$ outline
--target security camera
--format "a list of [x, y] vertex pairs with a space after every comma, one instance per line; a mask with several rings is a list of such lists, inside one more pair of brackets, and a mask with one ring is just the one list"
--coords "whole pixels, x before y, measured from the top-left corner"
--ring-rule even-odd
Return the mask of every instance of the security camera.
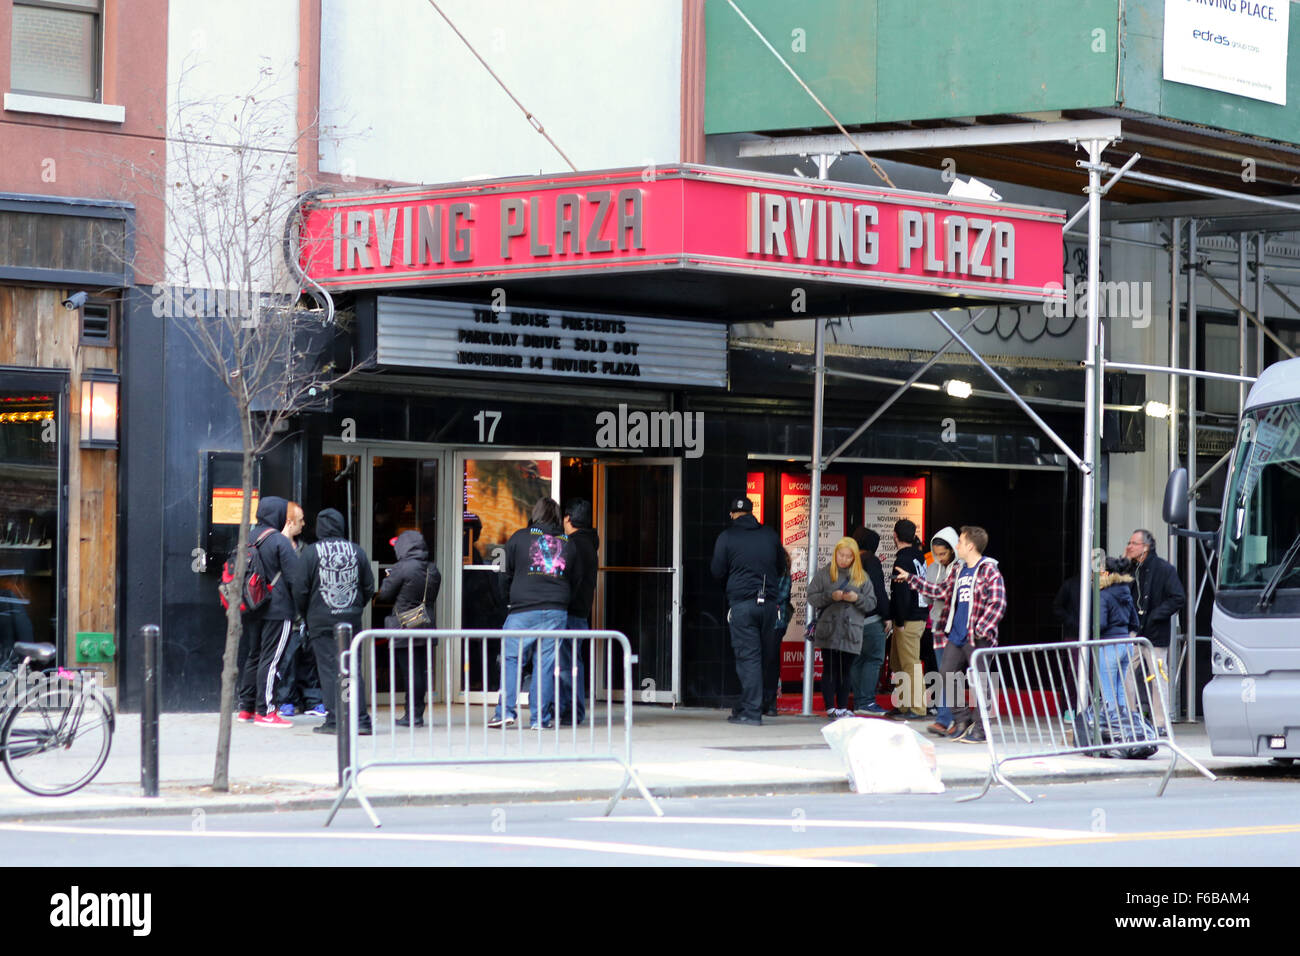
[[67, 310], [75, 310], [84, 306], [88, 298], [88, 294], [83, 291], [75, 292], [61, 303]]

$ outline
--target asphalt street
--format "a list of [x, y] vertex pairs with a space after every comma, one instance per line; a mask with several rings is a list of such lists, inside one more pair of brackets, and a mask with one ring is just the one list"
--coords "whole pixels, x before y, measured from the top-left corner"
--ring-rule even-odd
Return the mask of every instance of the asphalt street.
[[276, 866], [806, 866], [1291, 866], [1300, 856], [1300, 774], [1291, 772], [1268, 779], [1174, 780], [1163, 798], [1156, 798], [1157, 779], [1052, 784], [1031, 789], [1035, 803], [1027, 806], [1003, 790], [971, 803], [954, 802], [969, 789], [938, 795], [863, 796], [846, 794], [663, 800], [666, 816], [654, 819], [640, 800], [624, 801], [610, 818], [600, 816], [604, 804], [584, 802], [458, 807], [385, 807], [378, 810], [383, 826], [376, 830], [353, 802], [325, 829], [323, 811], [221, 813], [0, 824], [0, 849], [9, 866], [247, 866], [252, 859], [274, 859]]

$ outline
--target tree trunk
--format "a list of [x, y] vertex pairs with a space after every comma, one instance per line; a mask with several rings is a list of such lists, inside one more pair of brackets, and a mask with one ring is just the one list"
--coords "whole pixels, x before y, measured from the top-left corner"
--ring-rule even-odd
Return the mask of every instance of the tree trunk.
[[238, 653], [243, 623], [239, 607], [242, 597], [250, 527], [252, 520], [251, 507], [254, 455], [253, 437], [247, 404], [240, 403], [239, 413], [243, 448], [241, 522], [233, 571], [234, 579], [227, 590], [226, 635], [221, 681], [219, 725], [212, 787], [214, 791], [225, 792], [229, 790], [229, 765], [232, 723], [239, 666]]

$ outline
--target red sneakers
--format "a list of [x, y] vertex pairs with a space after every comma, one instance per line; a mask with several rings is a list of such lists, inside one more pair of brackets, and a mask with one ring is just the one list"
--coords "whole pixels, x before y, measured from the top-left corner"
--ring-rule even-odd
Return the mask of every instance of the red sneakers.
[[292, 722], [282, 717], [276, 712], [272, 712], [264, 715], [256, 715], [253, 720], [253, 724], [264, 726], [287, 728], [293, 726]]
[[255, 715], [253, 712], [245, 711], [240, 710], [236, 717], [237, 722], [251, 723], [254, 721]]

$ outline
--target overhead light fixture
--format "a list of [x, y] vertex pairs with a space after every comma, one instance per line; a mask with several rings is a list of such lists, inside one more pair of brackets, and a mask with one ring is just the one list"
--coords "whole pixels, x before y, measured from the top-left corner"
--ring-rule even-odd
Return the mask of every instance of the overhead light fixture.
[[948, 380], [944, 382], [943, 389], [950, 397], [965, 399], [970, 397], [973, 391], [973, 387], [970, 383], [960, 380]]
[[1143, 407], [1146, 415], [1149, 417], [1160, 419], [1168, 419], [1171, 413], [1171, 409], [1168, 404], [1153, 400], [1148, 400]]

